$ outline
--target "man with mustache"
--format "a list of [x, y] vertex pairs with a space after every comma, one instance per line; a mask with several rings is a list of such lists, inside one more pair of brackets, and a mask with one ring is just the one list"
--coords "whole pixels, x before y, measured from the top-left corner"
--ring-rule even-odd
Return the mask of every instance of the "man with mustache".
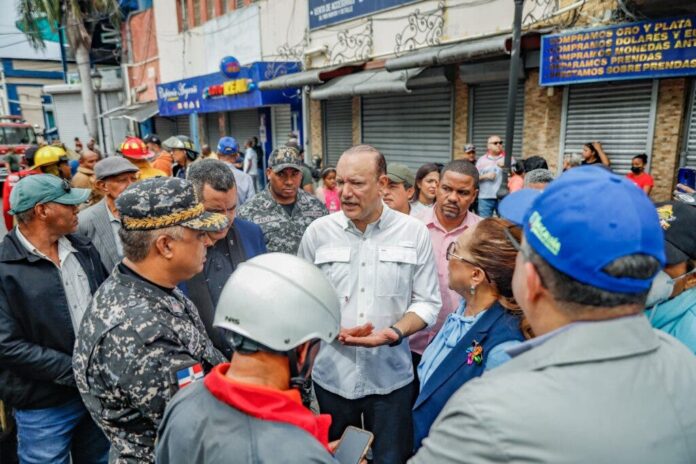
[[410, 409], [413, 397], [413, 374], [408, 343], [403, 339], [435, 323], [441, 304], [430, 237], [424, 225], [416, 219], [386, 207], [382, 201], [382, 193], [388, 182], [385, 158], [376, 148], [361, 144], [344, 152], [337, 165], [337, 182], [341, 192], [341, 211], [317, 220], [308, 227], [302, 239], [298, 255], [320, 267], [332, 284], [341, 304], [341, 330], [336, 341], [322, 344], [313, 372], [314, 387], [321, 411], [332, 415], [330, 440], [338, 439], [348, 425], [363, 426], [375, 435], [373, 446], [373, 463], [402, 463], [412, 451], [412, 421]]
[[438, 273], [439, 287], [442, 300], [442, 306], [438, 315], [437, 322], [430, 328], [413, 335], [409, 340], [414, 366], [417, 367], [424, 350], [440, 329], [449, 314], [456, 310], [459, 304], [460, 296], [448, 287], [448, 266], [446, 252], [449, 245], [453, 242], [468, 228], [478, 223], [482, 219], [468, 209], [477, 197], [479, 176], [478, 171], [473, 164], [465, 160], [455, 160], [446, 165], [441, 173], [434, 207], [426, 211], [419, 218], [424, 221], [430, 234]]
[[260, 226], [264, 235], [268, 252], [281, 252], [291, 254], [296, 254], [301, 239], [306, 229], [315, 219], [327, 215], [328, 211], [323, 203], [314, 196], [299, 188], [302, 181], [302, 159], [298, 151], [294, 147], [282, 146], [275, 149], [269, 157], [269, 166], [266, 171], [268, 178], [268, 188], [256, 195], [239, 209], [238, 217], [252, 222]]

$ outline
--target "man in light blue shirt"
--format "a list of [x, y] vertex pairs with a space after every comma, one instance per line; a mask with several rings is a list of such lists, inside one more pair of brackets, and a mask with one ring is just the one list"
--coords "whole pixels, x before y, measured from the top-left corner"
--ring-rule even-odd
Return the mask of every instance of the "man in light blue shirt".
[[362, 145], [346, 150], [337, 164], [337, 181], [342, 190], [341, 197], [342, 211], [318, 219], [308, 227], [301, 242], [298, 254], [321, 268], [333, 284], [341, 303], [341, 331], [337, 341], [322, 345], [313, 369], [316, 395], [322, 412], [331, 414], [333, 420], [330, 432], [330, 440], [338, 439], [347, 425], [363, 426], [374, 433], [373, 460], [381, 463], [404, 462], [411, 451], [412, 426], [410, 408], [413, 395], [413, 374], [409, 347], [404, 338], [434, 323], [441, 305], [435, 262], [428, 232], [424, 225], [416, 219], [384, 206], [381, 191], [387, 185], [386, 164], [383, 156], [373, 147]]
[[222, 137], [219, 141], [217, 148], [217, 153], [220, 160], [226, 163], [231, 170], [235, 178], [235, 183], [237, 187], [237, 203], [238, 207], [243, 205], [255, 195], [255, 183], [253, 178], [248, 174], [240, 170], [235, 166], [234, 162], [239, 152], [239, 147], [238, 143], [234, 137]]

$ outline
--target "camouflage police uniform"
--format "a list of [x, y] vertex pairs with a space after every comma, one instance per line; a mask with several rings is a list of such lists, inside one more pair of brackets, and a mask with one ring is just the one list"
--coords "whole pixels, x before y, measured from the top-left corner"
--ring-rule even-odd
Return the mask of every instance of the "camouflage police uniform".
[[[223, 355], [214, 348], [194, 305], [179, 289], [165, 289], [147, 281], [121, 263], [95, 294], [81, 324], [73, 357], [73, 365], [77, 386], [91, 415], [105, 432], [111, 443], [110, 463], [153, 463], [156, 432], [167, 402], [180, 389], [182, 374], [200, 372], [198, 376], [189, 376], [188, 381], [201, 376], [215, 365], [225, 361]], [[206, 212], [196, 198], [191, 183], [177, 178], [151, 178], [132, 185], [116, 200], [124, 230], [149, 230], [178, 225], [196, 230], [213, 231], [221, 230], [228, 223], [225, 216]]]
[[[270, 184], [267, 189], [257, 194], [239, 209], [238, 216], [259, 225], [263, 231], [268, 252], [280, 252], [292, 254], [296, 254], [303, 235], [307, 227], [316, 219], [328, 214], [328, 210], [322, 202], [314, 196], [299, 189], [294, 207], [291, 214], [272, 197]], [[269, 166], [275, 172], [279, 172], [286, 168], [290, 167], [301, 171], [302, 161], [298, 151], [290, 147], [278, 147], [271, 155], [269, 159]]]

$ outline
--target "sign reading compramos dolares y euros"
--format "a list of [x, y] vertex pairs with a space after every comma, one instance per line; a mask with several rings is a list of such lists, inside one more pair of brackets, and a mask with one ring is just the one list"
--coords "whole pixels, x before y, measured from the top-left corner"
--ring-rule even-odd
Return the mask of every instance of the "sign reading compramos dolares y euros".
[[630, 79], [674, 77], [696, 75], [696, 16], [683, 17], [646, 21], [549, 35], [542, 37], [540, 72], [540, 85], [546, 86]]

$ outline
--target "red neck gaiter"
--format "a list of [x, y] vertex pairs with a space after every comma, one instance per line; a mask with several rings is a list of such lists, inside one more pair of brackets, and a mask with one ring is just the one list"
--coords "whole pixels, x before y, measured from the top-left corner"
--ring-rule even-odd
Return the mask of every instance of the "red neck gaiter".
[[219, 400], [251, 416], [264, 420], [288, 423], [305, 430], [313, 436], [328, 450], [328, 433], [332, 418], [328, 414], [316, 415], [302, 405], [300, 393], [294, 389], [283, 391], [261, 386], [241, 383], [226, 377], [226, 373], [229, 367], [229, 363], [223, 363], [214, 367], [204, 380], [205, 387]]

